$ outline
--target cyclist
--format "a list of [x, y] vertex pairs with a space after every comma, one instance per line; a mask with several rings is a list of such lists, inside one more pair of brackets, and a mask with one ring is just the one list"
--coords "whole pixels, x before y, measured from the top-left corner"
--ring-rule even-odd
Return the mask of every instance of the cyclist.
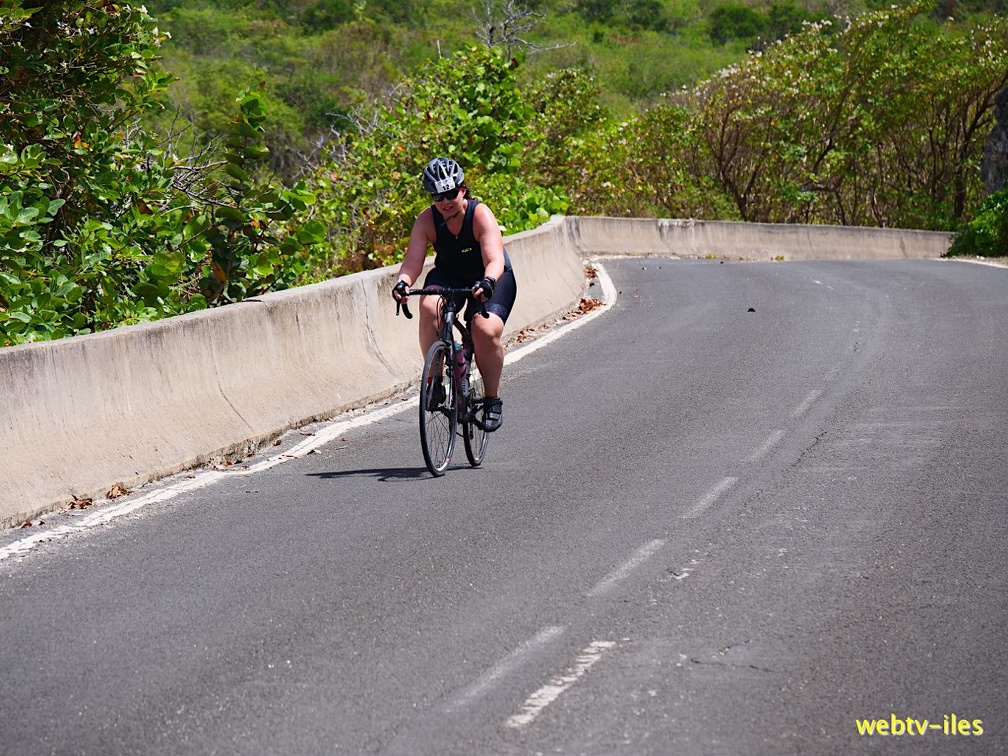
[[[428, 163], [422, 174], [423, 189], [431, 196], [432, 204], [420, 213], [413, 225], [408, 246], [392, 293], [397, 302], [408, 298], [408, 291], [422, 271], [429, 244], [436, 253], [434, 268], [426, 276], [423, 286], [472, 287], [473, 297], [485, 303], [489, 318], [475, 317], [471, 308], [467, 307], [465, 317], [470, 324], [474, 345], [475, 358], [483, 380], [485, 392], [483, 426], [490, 433], [502, 425], [502, 401], [499, 395], [499, 384], [504, 361], [502, 333], [516, 297], [517, 287], [509, 256], [504, 248], [501, 230], [493, 213], [486, 205], [473, 198], [465, 183], [463, 170], [455, 160], [438, 156]], [[420, 352], [425, 355], [438, 336], [440, 322], [437, 296], [421, 297], [419, 325]]]

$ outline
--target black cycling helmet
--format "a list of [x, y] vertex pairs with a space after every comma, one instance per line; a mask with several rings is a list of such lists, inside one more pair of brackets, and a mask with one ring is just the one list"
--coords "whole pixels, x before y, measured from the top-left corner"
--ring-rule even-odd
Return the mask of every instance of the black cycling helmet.
[[426, 192], [432, 195], [436, 195], [453, 190], [462, 185], [464, 181], [464, 174], [462, 169], [456, 161], [450, 158], [438, 157], [431, 160], [423, 171], [423, 185]]

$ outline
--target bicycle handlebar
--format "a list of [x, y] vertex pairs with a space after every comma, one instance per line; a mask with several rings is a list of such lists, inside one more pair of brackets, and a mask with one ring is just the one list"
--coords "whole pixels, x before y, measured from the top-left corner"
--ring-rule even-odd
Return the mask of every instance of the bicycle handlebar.
[[[427, 287], [419, 289], [411, 289], [407, 291], [407, 297], [411, 295], [437, 295], [445, 299], [458, 295], [467, 295], [472, 297], [472, 288], [450, 287]], [[412, 319], [413, 316], [408, 307], [406, 299], [397, 300], [397, 309], [396, 311], [397, 317], [401, 310], [407, 319]], [[480, 308], [477, 312], [485, 318], [489, 318], [489, 313], [486, 309], [485, 302], [478, 302]]]

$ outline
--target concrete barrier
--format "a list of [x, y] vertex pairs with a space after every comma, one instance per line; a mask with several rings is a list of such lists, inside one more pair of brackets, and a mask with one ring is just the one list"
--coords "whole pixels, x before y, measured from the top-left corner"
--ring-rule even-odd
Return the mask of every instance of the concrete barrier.
[[[287, 291], [230, 306], [93, 335], [0, 349], [0, 436], [5, 458], [0, 470], [0, 525], [16, 524], [81, 498], [100, 498], [116, 484], [131, 488], [182, 470], [248, 454], [286, 430], [382, 399], [415, 382], [421, 369], [415, 322], [395, 318], [391, 295], [396, 268], [387, 268]], [[504, 335], [511, 339], [522, 329], [550, 322], [576, 307], [584, 291], [584, 258], [597, 255], [628, 254], [783, 259], [895, 257], [938, 257], [947, 249], [948, 235], [892, 230], [605, 218], [555, 218], [540, 228], [505, 239], [518, 278], [519, 298]]]
[[[189, 468], [245, 455], [286, 430], [385, 398], [417, 380], [423, 364], [418, 350], [416, 322], [396, 317], [391, 292], [397, 266], [276, 293], [234, 305], [97, 334], [0, 349], [0, 393], [3, 397], [0, 431], [5, 460], [0, 469], [0, 525], [16, 524], [81, 498], [100, 498], [116, 484], [129, 488]], [[508, 324], [508, 334], [558, 318], [578, 303], [584, 287], [583, 262], [560, 218], [535, 231], [507, 238], [519, 283], [521, 297]]]
[[940, 257], [947, 251], [952, 235], [948, 233], [898, 229], [860, 228], [838, 226], [700, 221], [689, 220], [605, 218], [570, 218], [578, 247], [587, 255], [613, 254], [617, 245], [624, 254], [665, 255], [684, 257], [721, 257], [756, 261], [785, 260], [923, 259]]

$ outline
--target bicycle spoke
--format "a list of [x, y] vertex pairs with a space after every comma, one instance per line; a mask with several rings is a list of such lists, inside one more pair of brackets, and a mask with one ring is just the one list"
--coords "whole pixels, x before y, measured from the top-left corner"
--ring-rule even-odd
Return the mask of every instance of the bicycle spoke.
[[470, 377], [470, 388], [469, 395], [466, 400], [466, 418], [463, 424], [463, 437], [467, 458], [472, 466], [479, 466], [484, 458], [489, 435], [483, 430], [481, 421], [482, 411], [483, 383], [481, 377], [475, 375]]
[[428, 351], [422, 375], [419, 407], [421, 445], [426, 465], [433, 475], [440, 476], [447, 469], [454, 446], [458, 415], [454, 402], [454, 393], [452, 382], [446, 372], [446, 364], [450, 356], [447, 346], [441, 342], [436, 342]]

